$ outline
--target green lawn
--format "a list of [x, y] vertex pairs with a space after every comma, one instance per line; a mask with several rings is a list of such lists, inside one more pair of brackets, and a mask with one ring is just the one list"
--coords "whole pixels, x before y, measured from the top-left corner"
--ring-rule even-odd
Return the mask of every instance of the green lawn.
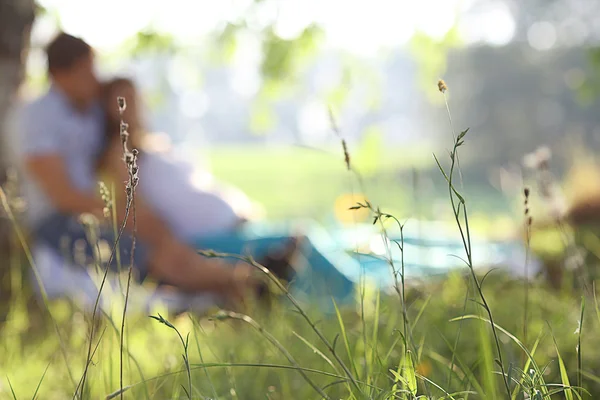
[[[337, 317], [308, 309], [308, 316], [329, 344], [335, 344], [334, 355], [304, 319], [287, 307], [279, 307], [269, 317], [253, 309], [248, 312], [260, 325], [260, 331], [245, 322], [224, 318], [213, 320], [183, 317], [172, 321], [184, 337], [190, 332], [189, 357], [191, 365], [191, 382], [194, 399], [319, 399], [316, 391], [299, 371], [305, 371], [308, 379], [333, 399], [397, 399], [390, 392], [410, 389], [410, 385], [395, 376], [394, 370], [411, 377], [412, 372], [405, 370], [402, 314], [398, 298], [368, 290], [362, 309], [345, 310]], [[465, 391], [471, 392], [469, 399], [506, 399], [495, 361], [495, 346], [488, 323], [476, 320], [450, 321], [462, 315], [484, 315], [479, 305], [469, 300], [474, 297], [468, 277], [456, 276], [407, 291], [408, 318], [411, 336], [409, 341], [418, 394], [439, 400], [447, 393], [445, 398], [466, 399]], [[63, 302], [50, 307], [58, 324], [59, 337], [44, 312], [29, 314], [36, 328], [30, 328], [26, 312], [17, 298], [15, 310], [0, 333], [0, 399], [12, 399], [11, 386], [17, 399], [32, 399], [39, 382], [38, 400], [71, 399], [85, 366], [89, 328], [82, 315]], [[525, 364], [527, 357], [516, 340], [500, 332], [505, 367], [516, 381], [522, 380], [520, 370], [534, 370], [536, 389], [548, 383], [559, 389], [567, 380], [575, 386], [578, 378], [577, 333], [581, 302], [575, 294], [559, 293], [536, 284], [530, 291], [530, 313], [527, 321], [528, 337], [524, 344], [535, 356], [537, 366]], [[128, 317], [124, 363], [124, 385], [131, 388], [125, 393], [125, 399], [186, 399], [185, 390], [189, 384], [181, 356], [183, 350], [176, 332], [142, 315]], [[93, 342], [96, 348], [86, 384], [85, 399], [100, 399], [119, 389], [119, 331], [105, 319]], [[523, 285], [496, 274], [488, 279], [485, 292], [497, 324], [523, 341]], [[600, 397], [600, 359], [596, 353], [600, 342], [597, 332], [600, 322], [593, 299], [586, 308], [581, 338], [583, 385], [592, 394], [591, 399]], [[558, 358], [558, 350], [566, 367], [565, 375], [561, 375]], [[111, 317], [120, 325], [120, 312], [117, 307]], [[559, 393], [551, 398], [565, 398]], [[355, 387], [348, 375], [358, 383]]]
[[[252, 198], [264, 206], [270, 218], [309, 217], [324, 221], [332, 217], [335, 201], [340, 195], [360, 191], [355, 176], [346, 170], [341, 147], [323, 151], [294, 147], [245, 147], [218, 148], [211, 150], [209, 160], [212, 171], [216, 177], [242, 189]], [[367, 197], [375, 204], [406, 218], [418, 214], [434, 218], [445, 218], [431, 208], [440, 202], [443, 209], [450, 210], [447, 201], [447, 187], [428, 148], [388, 148], [370, 153], [359, 148], [357, 157], [352, 157], [352, 163], [364, 176]], [[466, 168], [465, 181], [469, 182], [465, 191], [469, 199], [472, 211], [497, 216], [510, 212], [510, 204], [486, 181], [479, 178], [475, 181], [469, 178], [469, 172]], [[420, 183], [415, 192], [415, 170]]]
[[[143, 315], [129, 315], [126, 322], [124, 353], [121, 364], [119, 339], [122, 308], [118, 305], [102, 320], [91, 343], [93, 353], [82, 398], [101, 399], [120, 388], [120, 368], [123, 368], [124, 399], [241, 399], [289, 400], [320, 399], [323, 393], [331, 399], [383, 400], [427, 398], [436, 399], [508, 399], [499, 365], [511, 376], [511, 391], [535, 396], [536, 391], [556, 391], [551, 398], [577, 398], [575, 391], [562, 392], [566, 386], [582, 384], [592, 399], [600, 397], [600, 358], [596, 352], [600, 344], [600, 312], [595, 296], [587, 295], [583, 314], [581, 293], [568, 285], [561, 290], [552, 289], [541, 279], [528, 286], [528, 315], [525, 319], [525, 283], [496, 273], [486, 276], [483, 292], [496, 324], [506, 330], [495, 341], [489, 323], [476, 319], [487, 317], [467, 268], [459, 273], [426, 282], [408, 282], [403, 303], [396, 294], [381, 293], [367, 284], [363, 293], [357, 288], [357, 304], [330, 315], [304, 304], [301, 312], [283, 301], [269, 315], [252, 306], [245, 311], [251, 318], [223, 314], [169, 318], [188, 344], [190, 375], [186, 373], [181, 339], [173, 329]], [[41, 399], [71, 399], [86, 367], [90, 328], [89, 317], [67, 302], [56, 302], [38, 307], [13, 278], [13, 294], [9, 318], [0, 328], [0, 399]], [[271, 218], [311, 217], [327, 222], [338, 195], [358, 189], [355, 178], [345, 170], [341, 151], [328, 154], [302, 149], [253, 148], [214, 149], [210, 159], [215, 176], [239, 187], [266, 207]], [[368, 195], [374, 205], [381, 205], [401, 217], [419, 210], [425, 215], [452, 222], [447, 189], [427, 151], [388, 149], [375, 158], [356, 156], [356, 165], [364, 172]], [[465, 172], [465, 196], [471, 205], [470, 230], [480, 220], [507, 213], [508, 205], [483, 182], [473, 185]], [[430, 179], [434, 187], [414, 193], [412, 166], [419, 168], [422, 180]], [[457, 322], [453, 318], [470, 315], [476, 318]], [[501, 347], [502, 363], [498, 362], [497, 345]], [[165, 310], [155, 309], [153, 315]]]

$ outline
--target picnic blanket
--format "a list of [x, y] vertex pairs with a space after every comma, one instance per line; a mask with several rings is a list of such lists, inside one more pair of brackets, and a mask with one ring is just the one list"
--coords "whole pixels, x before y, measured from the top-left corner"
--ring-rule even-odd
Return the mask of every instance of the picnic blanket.
[[[327, 229], [311, 222], [301, 221], [293, 224], [251, 224], [241, 231], [225, 235], [198, 238], [191, 243], [198, 248], [233, 254], [251, 254], [257, 259], [268, 250], [269, 246], [293, 233], [301, 232], [309, 239], [310, 245], [303, 253], [297, 275], [290, 285], [289, 290], [301, 302], [313, 304], [327, 313], [333, 311], [333, 299], [339, 306], [355, 304], [357, 286], [362, 280], [384, 291], [393, 290], [394, 278], [389, 259], [393, 259], [394, 269], [399, 272], [404, 265], [405, 279], [410, 282], [420, 281], [467, 267], [459, 257], [464, 257], [465, 251], [460, 237], [445, 230], [437, 223], [427, 223], [419, 225], [418, 229], [407, 226], [403, 232], [402, 243], [399, 231], [389, 230], [387, 244], [375, 225], [357, 225], [349, 228]], [[63, 297], [74, 298], [86, 307], [93, 307], [98, 291], [98, 274], [78, 268], [65, 265], [65, 261], [50, 249], [38, 246], [34, 250], [34, 257], [41, 282], [50, 298]], [[487, 268], [498, 267], [516, 276], [524, 276], [525, 250], [520, 242], [497, 242], [475, 238], [471, 243], [474, 267]], [[193, 296], [170, 292], [160, 292], [135, 284], [130, 298], [133, 302], [129, 309], [147, 313], [154, 305], [161, 304], [173, 310], [190, 308], [200, 313], [215, 304], [213, 297], [203, 294]], [[115, 300], [122, 297], [123, 289], [115, 277], [111, 277], [103, 293], [101, 307], [109, 307]], [[534, 260], [529, 260], [528, 272], [531, 276], [540, 270], [540, 265]], [[403, 246], [403, 252], [397, 243]]]
[[[401, 236], [399, 230], [389, 229], [387, 244], [378, 227], [368, 224], [328, 229], [306, 220], [290, 224], [250, 225], [240, 232], [209, 238], [199, 239], [193, 243], [198, 247], [227, 253], [261, 255], [269, 245], [292, 232], [302, 232], [309, 238], [311, 246], [305, 251], [312, 252], [304, 257], [305, 268], [298, 268], [298, 274], [290, 286], [290, 291], [297, 297], [317, 302], [320, 308], [331, 309], [331, 297], [339, 304], [351, 304], [355, 299], [355, 290], [358, 283], [364, 281], [384, 291], [392, 290], [394, 283], [394, 271], [400, 272], [404, 265], [405, 279], [412, 281], [427, 279], [434, 276], [442, 276], [454, 270], [466, 268], [464, 245], [458, 233], [448, 228], [447, 224], [436, 222], [426, 222], [407, 224]], [[471, 243], [472, 259], [475, 268], [499, 268], [514, 276], [525, 276], [525, 249], [522, 243], [511, 241], [496, 241], [474, 238]], [[540, 271], [541, 266], [537, 260], [529, 259], [526, 273], [531, 277]]]

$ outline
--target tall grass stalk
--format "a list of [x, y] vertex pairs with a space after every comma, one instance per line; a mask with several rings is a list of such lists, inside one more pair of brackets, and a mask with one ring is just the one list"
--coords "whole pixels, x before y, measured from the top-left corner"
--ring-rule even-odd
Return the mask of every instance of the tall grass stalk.
[[[124, 232], [129, 214], [131, 203], [128, 201], [125, 211], [125, 218], [120, 226], [118, 235], [112, 247], [110, 256], [106, 265], [105, 269], [95, 301], [91, 317], [92, 321], [95, 321], [101, 296], [107, 279], [110, 266], [115, 256], [119, 243], [121, 237]], [[74, 394], [74, 398], [76, 397], [80, 388], [83, 390], [87, 375], [89, 366], [91, 363], [91, 355], [94, 325], [92, 322], [92, 331], [90, 335], [90, 340], [88, 346], [88, 355], [86, 361], [86, 365], [79, 384], [78, 384]]]
[[524, 300], [523, 323], [523, 340], [526, 345], [528, 342], [528, 329], [529, 307], [529, 263], [531, 243], [532, 225], [532, 217], [530, 216], [529, 201], [530, 189], [526, 186], [523, 191], [524, 197], [524, 204], [525, 208], [524, 212], [525, 216], [526, 242], [524, 270]]
[[244, 261], [260, 271], [270, 280], [274, 283], [279, 290], [288, 298], [294, 307], [315, 333], [319, 339], [326, 347], [340, 366], [352, 384], [359, 393], [362, 393], [360, 386], [356, 378], [344, 362], [337, 353], [332, 343], [326, 338], [313, 320], [311, 319], [303, 308], [290, 292], [287, 287], [280, 282], [278, 278], [273, 275], [267, 268], [258, 263], [251, 257], [227, 253], [218, 253], [211, 250], [210, 251], [198, 250], [198, 253], [206, 257], [213, 258], [230, 258]]
[[[94, 338], [96, 323], [96, 314], [97, 310], [95, 305], [95, 307], [92, 314], [90, 326], [89, 340], [84, 370], [78, 386], [75, 391], [73, 398], [77, 397], [79, 388], [81, 389], [81, 393], [80, 397], [83, 397], [88, 370], [93, 358], [92, 350], [92, 346]], [[95, 251], [93, 255], [96, 271], [99, 275], [101, 268], [100, 251], [98, 233], [98, 222], [91, 218], [91, 221], [85, 223], [85, 235], [90, 246], [95, 245]], [[100, 298], [103, 287], [103, 282], [98, 294], [97, 300]], [[105, 278], [108, 271], [108, 265], [105, 271]], [[84, 221], [88, 219], [85, 217]], [[99, 346], [100, 341], [99, 339], [98, 344]]]
[[583, 369], [582, 352], [582, 347], [581, 349], [582, 344], [581, 340], [583, 328], [584, 321], [585, 301], [585, 295], [581, 295], [581, 310], [579, 322], [579, 325], [577, 329], [578, 338], [577, 349], [577, 385], [579, 389], [579, 394], [583, 396], [583, 378], [582, 373]]
[[315, 383], [308, 376], [303, 369], [302, 370], [294, 358], [284, 346], [271, 334], [267, 331], [258, 323], [248, 316], [243, 314], [232, 312], [221, 311], [213, 317], [217, 320], [233, 319], [242, 321], [248, 324], [254, 328], [279, 350], [288, 360], [309, 385], [324, 399], [330, 400], [330, 397]]
[[[448, 185], [449, 196], [455, 220], [460, 233], [461, 238], [466, 255], [466, 263], [469, 269], [481, 303], [479, 303], [485, 310], [488, 316], [495, 342], [498, 359], [498, 363], [501, 370], [502, 379], [509, 398], [511, 394], [507, 373], [504, 366], [503, 357], [500, 343], [494, 322], [492, 312], [483, 292], [482, 285], [474, 270], [470, 232], [466, 202], [464, 198], [457, 190], [454, 186], [453, 181], [454, 173], [456, 169], [461, 170], [458, 166], [458, 148], [464, 143], [464, 139], [469, 129], [468, 128], [456, 136], [454, 132], [449, 104], [446, 94], [447, 87], [443, 81], [439, 82], [438, 87], [444, 98], [454, 140], [453, 148], [450, 153], [451, 166], [448, 175], [435, 155], [433, 156]], [[461, 222], [461, 207], [464, 222]]]
[[[188, 382], [188, 388], [184, 390], [190, 400], [192, 399], [193, 392], [193, 388], [191, 376], [191, 369], [189, 359], [189, 331], [185, 340], [177, 328], [171, 323], [159, 314], [156, 316], [150, 316], [150, 317], [174, 330], [178, 335], [182, 345], [184, 352], [183, 357], [185, 369], [187, 374]], [[123, 394], [121, 391], [121, 398]], [[121, 390], [123, 389], [121, 386]]]
[[[362, 264], [360, 267], [359, 287], [360, 305], [360, 315], [362, 326], [362, 334], [364, 350], [364, 373], [363, 380], [369, 382], [370, 368], [373, 365], [368, 358], [368, 347], [367, 328], [365, 314], [366, 282], [366, 273]], [[366, 195], [366, 188], [361, 176], [352, 166], [350, 155], [346, 142], [342, 137], [337, 121], [334, 115], [331, 105], [328, 109], [329, 120], [331, 128], [340, 141], [343, 150], [345, 165], [348, 171], [354, 172], [360, 192], [363, 196]], [[350, 177], [351, 194], [355, 196], [354, 183]], [[373, 350], [375, 353], [377, 346], [376, 337], [374, 337]], [[354, 224], [357, 225], [356, 217], [353, 213]], [[358, 254], [358, 243], [355, 247]], [[378, 324], [377, 319], [374, 324]]]
[[[389, 265], [394, 281], [394, 289], [399, 297], [402, 309], [403, 333], [404, 348], [407, 357], [409, 346], [415, 350], [412, 339], [405, 294], [406, 290], [405, 281], [404, 242], [404, 225], [395, 216], [386, 213], [382, 213], [379, 207], [374, 207], [368, 200], [364, 204], [359, 203], [349, 209], [356, 210], [362, 208], [367, 208], [374, 216], [373, 224], [379, 223], [381, 230], [381, 237], [385, 247], [386, 259]], [[363, 194], [367, 192], [362, 176], [352, 163], [351, 158], [346, 141], [342, 136], [332, 109], [328, 108], [331, 128], [341, 142], [345, 162], [347, 170], [353, 173]], [[390, 238], [384, 223], [386, 219], [391, 219], [396, 222], [400, 230], [400, 241], [394, 241], [400, 250], [401, 258], [400, 271], [396, 267], [390, 245]], [[361, 311], [363, 306], [362, 292], [361, 294]], [[367, 348], [365, 335], [365, 352]], [[400, 282], [397, 280], [400, 275]], [[364, 325], [362, 329], [367, 329]]]
[[[190, 320], [194, 329], [194, 337], [199, 358], [201, 363], [205, 363], [198, 338], [197, 328], [199, 325], [198, 321], [190, 315]], [[213, 393], [214, 399], [217, 399], [218, 397], [216, 389], [212, 379], [207, 369], [204, 369], [205, 375]]]
[[[121, 117], [120, 124], [120, 135], [123, 151], [123, 160], [127, 168], [128, 176], [128, 180], [126, 186], [127, 204], [133, 206], [133, 222], [132, 243], [125, 296], [123, 310], [120, 337], [120, 388], [123, 389], [123, 353], [126, 315], [134, 263], [137, 230], [136, 219], [135, 196], [136, 188], [139, 181], [137, 160], [138, 152], [136, 148], [129, 152], [128, 143], [129, 134], [128, 126], [123, 120], [123, 114], [126, 108], [126, 99], [123, 97], [117, 97], [117, 102], [119, 113]], [[191, 397], [191, 389], [189, 394]]]

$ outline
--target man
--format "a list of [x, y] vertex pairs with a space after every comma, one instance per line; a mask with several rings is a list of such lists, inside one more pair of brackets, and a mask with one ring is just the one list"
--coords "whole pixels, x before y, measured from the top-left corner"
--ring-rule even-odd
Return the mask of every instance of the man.
[[[35, 240], [64, 254], [73, 254], [79, 243], [84, 242], [88, 262], [92, 257], [97, 244], [88, 242], [86, 232], [78, 218], [83, 213], [92, 214], [102, 221], [104, 204], [99, 194], [95, 167], [98, 155], [103, 146], [103, 112], [97, 100], [99, 84], [94, 71], [94, 56], [92, 48], [82, 40], [62, 32], [47, 47], [48, 73], [52, 84], [48, 92], [25, 108], [20, 123], [19, 150], [23, 177], [22, 184], [28, 208], [26, 218]], [[234, 268], [219, 260], [202, 258], [191, 248], [177, 240], [164, 223], [144, 204], [136, 200], [137, 243], [135, 248], [133, 265], [137, 274], [141, 279], [149, 275], [155, 279], [189, 292], [207, 291], [222, 295], [229, 299], [241, 300], [251, 281], [249, 266], [241, 264]], [[119, 253], [122, 263], [128, 266], [131, 255], [132, 236], [128, 230], [120, 239]], [[102, 223], [99, 235], [101, 239], [114, 244], [113, 228]], [[116, 208], [121, 219], [125, 214], [125, 204], [119, 204]], [[131, 216], [127, 226], [132, 227]]]

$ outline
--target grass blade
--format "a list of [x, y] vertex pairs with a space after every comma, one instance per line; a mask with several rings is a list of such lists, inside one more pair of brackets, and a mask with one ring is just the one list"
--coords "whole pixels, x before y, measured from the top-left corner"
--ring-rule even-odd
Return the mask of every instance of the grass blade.
[[565, 400], [573, 400], [573, 394], [569, 380], [567, 371], [563, 360], [560, 354], [558, 346], [555, 339], [553, 337], [559, 365], [559, 369], [562, 383], [564, 387]]
[[[498, 331], [502, 332], [507, 336], [524, 351], [528, 358], [531, 362], [531, 365], [541, 378], [543, 375], [543, 371], [541, 370], [530, 352], [521, 341], [508, 331], [497, 324], [493, 324]], [[471, 319], [479, 320], [487, 323], [493, 325], [488, 319], [475, 315], [466, 315], [464, 316], [455, 318], [450, 320], [452, 322]], [[547, 397], [548, 391], [542, 381], [541, 389], [543, 397]]]
[[494, 373], [495, 369], [493, 352], [489, 337], [487, 330], [488, 326], [480, 324], [478, 331], [479, 346], [483, 360], [482, 372], [483, 378], [483, 383], [485, 390], [485, 398], [494, 399], [498, 398], [498, 389], [496, 383], [496, 377]]
[[[378, 357], [378, 353], [379, 331], [380, 309], [380, 290], [377, 291], [375, 313], [373, 324], [372, 345], [371, 343], [372, 351], [371, 364], [371, 368], [374, 368], [376, 361]], [[369, 371], [369, 375], [373, 375], [373, 371]]]
[[47, 372], [51, 363], [50, 361], [45, 369], [40, 380], [32, 397], [32, 400], [35, 400], [37, 396], [37, 394], [39, 390]]
[[13, 387], [7, 375], [7, 379], [10, 390], [14, 400], [17, 400], [17, 397]]
[[358, 371], [354, 359], [345, 327], [342, 316], [334, 299], [333, 302], [339, 325], [342, 337], [351, 365], [351, 367], [355, 375], [358, 376]]
[[[533, 357], [542, 338], [542, 333], [540, 333], [531, 351], [531, 358], [528, 357], [524, 366], [523, 371], [528, 371], [531, 364], [531, 361]], [[513, 392], [513, 394], [511, 398], [512, 400], [516, 400], [517, 396], [518, 396], [519, 390], [520, 385], [517, 385], [517, 386]], [[522, 376], [520, 383], [522, 385], [524, 380]]]
[[411, 356], [411, 352], [407, 350], [407, 353], [404, 359], [403, 371], [402, 371], [404, 379], [406, 383], [405, 389], [409, 391], [412, 395], [412, 397], [416, 397], [417, 393], [417, 380], [413, 361]]
[[329, 358], [311, 343], [306, 339], [293, 330], [292, 333], [311, 349], [314, 353], [318, 355], [333, 368], [334, 371], [339, 374], [339, 372], [335, 365]]
[[[578, 331], [577, 357], [578, 368], [577, 369], [577, 386], [580, 388], [584, 387], [583, 386], [582, 371], [583, 370], [582, 365], [582, 358], [581, 339], [583, 327], [584, 318], [585, 302], [585, 298], [586, 297], [582, 296], [581, 305], [581, 310]], [[579, 394], [582, 395], [582, 391], [580, 390]]]

